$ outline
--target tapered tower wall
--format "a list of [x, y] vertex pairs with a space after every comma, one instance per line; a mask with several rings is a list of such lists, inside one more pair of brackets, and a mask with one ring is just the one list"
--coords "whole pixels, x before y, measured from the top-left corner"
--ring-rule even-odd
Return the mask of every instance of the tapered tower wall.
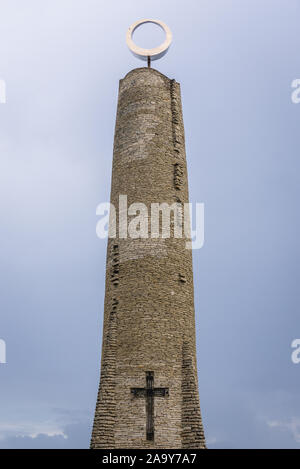
[[[176, 239], [171, 229], [171, 238], [124, 239], [119, 236], [108, 240], [101, 374], [91, 445], [92, 448], [203, 448], [205, 444], [200, 412], [196, 360], [195, 325], [192, 256], [192, 251], [186, 248], [187, 238]], [[188, 200], [188, 188], [183, 121], [179, 84], [151, 68], [140, 68], [131, 71], [120, 82], [113, 157], [111, 201], [119, 213], [119, 195], [126, 195], [128, 207], [133, 203], [141, 202], [147, 206], [149, 215], [151, 203], [185, 204]], [[152, 440], [147, 439], [147, 398], [138, 397], [131, 391], [135, 388], [146, 388], [146, 372], [153, 372], [154, 387], [168, 389], [167, 395], [154, 397], [154, 435]], [[117, 220], [117, 236], [120, 227]]]

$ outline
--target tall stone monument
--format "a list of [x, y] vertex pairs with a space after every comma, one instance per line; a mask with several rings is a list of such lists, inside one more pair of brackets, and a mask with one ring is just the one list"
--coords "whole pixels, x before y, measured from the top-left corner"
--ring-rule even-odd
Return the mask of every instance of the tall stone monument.
[[[186, 248], [187, 237], [175, 238], [171, 231], [171, 237], [148, 237], [132, 239], [117, 219], [117, 237], [108, 239], [100, 386], [97, 401], [90, 448], [162, 448], [166, 449], [189, 448], [205, 448], [205, 440], [200, 411], [197, 376], [192, 251]], [[122, 212], [119, 196], [127, 195], [127, 205], [141, 201], [149, 210], [152, 203], [183, 204], [188, 202], [188, 186], [184, 131], [179, 83], [150, 68], [150, 61], [161, 57], [169, 47], [171, 40], [171, 31], [163, 23], [152, 20], [144, 20], [134, 24], [128, 31], [127, 42], [134, 54], [148, 61], [148, 67], [131, 70], [120, 82], [114, 144], [111, 191], [111, 203]], [[158, 23], [166, 32], [166, 42], [156, 49], [144, 50], [134, 45], [131, 36], [135, 28], [147, 21]]]

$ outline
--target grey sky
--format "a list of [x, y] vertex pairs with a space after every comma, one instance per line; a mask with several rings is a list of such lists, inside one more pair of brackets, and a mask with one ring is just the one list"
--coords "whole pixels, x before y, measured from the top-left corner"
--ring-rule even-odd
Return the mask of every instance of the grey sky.
[[[0, 336], [7, 344], [7, 365], [0, 364], [0, 447], [60, 447], [88, 447], [99, 377], [106, 243], [96, 237], [96, 205], [109, 199], [114, 125], [119, 81], [130, 69], [145, 65], [131, 55], [125, 44], [125, 30], [137, 19], [152, 17], [165, 21], [172, 29], [174, 41], [168, 54], [152, 66], [181, 83], [185, 124], [191, 202], [205, 202], [205, 246], [194, 253], [194, 270], [201, 407], [209, 448], [264, 447], [300, 447], [300, 366], [291, 363], [291, 341], [300, 336], [299, 305], [299, 130], [300, 106], [291, 102], [291, 81], [300, 77], [299, 44], [300, 0], [242, 0], [130, 1], [72, 0], [32, 1], [0, 0], [0, 79], [6, 80], [7, 104], [0, 104], [0, 165], [1, 255]], [[161, 41], [160, 32], [151, 27], [136, 32], [136, 40], [147, 47]]]

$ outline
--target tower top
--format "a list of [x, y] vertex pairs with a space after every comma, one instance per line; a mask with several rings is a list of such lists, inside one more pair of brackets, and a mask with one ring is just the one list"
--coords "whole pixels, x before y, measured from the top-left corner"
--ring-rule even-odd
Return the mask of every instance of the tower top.
[[[134, 22], [127, 31], [126, 36], [126, 42], [128, 47], [134, 55], [142, 60], [148, 60], [148, 65], [150, 68], [150, 61], [159, 59], [164, 56], [167, 52], [171, 44], [172, 40], [172, 33], [169, 27], [163, 22], [159, 20], [148, 19], [145, 19]], [[136, 29], [146, 23], [153, 23], [157, 25], [162, 28], [166, 35], [165, 40], [162, 44], [157, 47], [150, 49], [145, 49], [138, 46], [133, 42], [132, 37], [133, 34]]]

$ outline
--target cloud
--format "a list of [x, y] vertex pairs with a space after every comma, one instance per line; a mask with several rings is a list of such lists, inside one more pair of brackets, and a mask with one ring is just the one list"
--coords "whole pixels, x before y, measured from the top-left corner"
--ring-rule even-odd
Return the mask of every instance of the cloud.
[[294, 440], [298, 443], [300, 443], [300, 418], [294, 417], [290, 419], [285, 421], [273, 420], [267, 422], [269, 427], [274, 428], [279, 428], [280, 430], [287, 431], [293, 436]]
[[5, 422], [0, 424], [0, 439], [2, 440], [8, 437], [29, 437], [33, 439], [38, 437], [40, 435], [44, 435], [50, 437], [61, 436], [65, 439], [69, 438], [68, 437], [62, 427], [58, 426], [55, 422], [51, 423], [52, 422], [23, 422], [11, 423]]
[[[8, 433], [4, 439], [0, 439], [0, 449], [67, 449], [88, 448], [90, 432], [86, 425], [83, 421], [82, 423], [72, 424], [62, 429], [52, 429], [48, 427], [41, 428], [41, 430], [47, 432], [45, 433], [31, 434], [30, 436], [18, 435], [12, 432], [9, 437]], [[18, 431], [23, 430], [23, 426], [14, 429]], [[36, 429], [36, 425], [32, 424], [32, 430]]]
[[90, 420], [86, 411], [82, 410], [63, 409], [58, 407], [49, 409], [40, 409], [37, 414], [31, 407], [31, 411], [19, 409], [18, 413], [15, 413], [13, 417], [4, 419], [0, 424], [0, 448], [16, 448], [20, 449], [25, 448], [84, 448], [89, 446], [90, 432]]
[[215, 445], [217, 442], [218, 441], [216, 437], [212, 436], [213, 437], [208, 437], [206, 438], [206, 442], [207, 446]]

